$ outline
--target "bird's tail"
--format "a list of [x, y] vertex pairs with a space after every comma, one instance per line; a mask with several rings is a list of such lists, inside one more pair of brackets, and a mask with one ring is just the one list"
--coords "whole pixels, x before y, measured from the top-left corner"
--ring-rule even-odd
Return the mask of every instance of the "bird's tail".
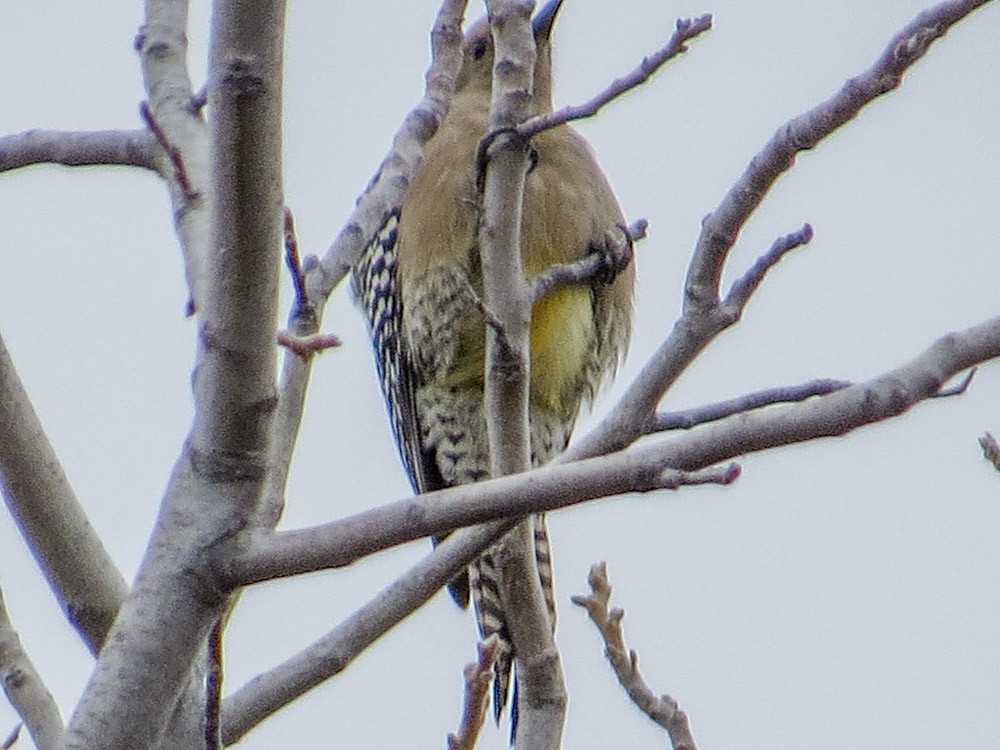
[[[491, 551], [487, 551], [469, 568], [470, 582], [480, 635], [484, 640], [495, 633], [499, 639], [499, 649], [494, 668], [494, 716], [498, 723], [508, 699], [514, 655], [513, 645], [500, 597], [500, 574]], [[554, 631], [556, 618], [551, 551], [544, 514], [533, 516], [535, 557], [541, 586], [552, 626]], [[512, 710], [512, 738], [516, 727], [515, 706]], [[516, 701], [516, 677], [514, 692]]]

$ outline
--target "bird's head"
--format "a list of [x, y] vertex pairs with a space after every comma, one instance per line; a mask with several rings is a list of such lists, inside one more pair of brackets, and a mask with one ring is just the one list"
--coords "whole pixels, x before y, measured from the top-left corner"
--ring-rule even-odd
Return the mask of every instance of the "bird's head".
[[[488, 19], [484, 17], [471, 24], [465, 34], [463, 42], [463, 61], [456, 84], [456, 93], [471, 93], [489, 96], [492, 88], [493, 69], [495, 58], [493, 37]], [[534, 17], [532, 24], [537, 53], [534, 80], [534, 100], [538, 111], [551, 111], [552, 81], [551, 31], [562, 0], [549, 0]]]

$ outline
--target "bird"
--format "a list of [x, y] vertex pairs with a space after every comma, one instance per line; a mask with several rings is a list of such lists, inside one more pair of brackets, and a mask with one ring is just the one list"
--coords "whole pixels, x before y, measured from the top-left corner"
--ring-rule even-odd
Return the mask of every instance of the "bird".
[[[477, 155], [482, 139], [488, 135], [494, 58], [493, 42], [487, 18], [470, 25], [463, 38], [462, 60], [451, 105], [437, 132], [428, 142], [398, 210], [390, 212], [354, 267], [352, 287], [368, 322], [378, 374], [397, 447], [415, 492], [421, 493], [489, 478], [490, 460], [483, 400], [486, 326], [482, 302], [482, 274], [477, 241], [479, 210]], [[635, 274], [633, 262], [609, 262], [610, 272], [581, 282], [557, 286], [533, 303], [530, 331], [529, 414], [532, 464], [542, 465], [565, 450], [581, 407], [589, 404], [623, 359], [631, 333]], [[531, 142], [532, 165], [526, 177], [521, 232], [522, 263], [528, 279], [556, 265], [607, 252], [614, 232], [624, 230], [623, 212], [587, 141], [566, 124], [535, 135]], [[458, 605], [468, 607], [471, 592], [480, 634], [484, 639], [495, 633], [500, 642], [494, 667], [493, 708], [498, 723], [507, 702], [514, 652], [500, 596], [499, 574], [490, 549], [448, 586]], [[537, 51], [529, 116], [552, 112], [552, 26], [563, 0], [551, 0], [531, 20]], [[551, 553], [544, 514], [532, 517], [538, 575], [554, 630], [555, 612]]]

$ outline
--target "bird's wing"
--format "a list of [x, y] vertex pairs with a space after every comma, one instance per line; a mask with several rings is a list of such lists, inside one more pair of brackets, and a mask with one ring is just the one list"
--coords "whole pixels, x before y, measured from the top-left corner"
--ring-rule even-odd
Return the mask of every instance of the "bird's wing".
[[418, 493], [440, 488], [441, 484], [432, 460], [423, 449], [415, 404], [416, 372], [402, 337], [401, 325], [402, 299], [397, 279], [398, 249], [397, 244], [399, 213], [395, 211], [389, 214], [355, 265], [352, 281], [353, 292], [366, 317], [373, 345], [376, 368], [397, 447], [414, 491]]

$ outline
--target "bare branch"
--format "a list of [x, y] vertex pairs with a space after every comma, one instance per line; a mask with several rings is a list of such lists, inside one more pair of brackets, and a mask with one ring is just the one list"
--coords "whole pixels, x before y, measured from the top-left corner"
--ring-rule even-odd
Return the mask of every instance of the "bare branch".
[[990, 461], [997, 470], [1000, 471], [1000, 444], [992, 434], [987, 431], [983, 436], [978, 439], [981, 448], [982, 448], [985, 458]]
[[463, 711], [458, 733], [449, 734], [447, 738], [448, 750], [474, 750], [477, 741], [487, 713], [489, 690], [493, 677], [493, 667], [499, 653], [500, 638], [494, 633], [487, 639], [477, 644], [477, 661], [467, 664], [464, 670], [465, 696]]
[[309, 299], [315, 303], [325, 300], [350, 270], [368, 242], [376, 233], [387, 215], [399, 207], [410, 178], [421, 158], [423, 145], [433, 136], [448, 110], [454, 90], [455, 81], [461, 62], [461, 20], [468, 0], [443, 0], [431, 34], [432, 62], [425, 76], [426, 86], [424, 97], [405, 118], [377, 172], [357, 202], [354, 211], [321, 260], [308, 275]]
[[254, 678], [227, 698], [224, 703], [222, 726], [223, 741], [227, 744], [235, 743], [260, 722], [320, 683], [346, 669], [352, 661], [378, 638], [422, 605], [513, 526], [514, 521], [503, 521], [471, 528], [451, 535], [366, 604], [318, 641], [275, 668]]
[[[64, 747], [126, 750], [156, 746], [171, 722], [193, 718], [186, 710], [175, 720], [176, 701], [189, 697], [208, 633], [228, 605], [228, 595], [213, 565], [240, 530], [248, 528], [261, 495], [275, 398], [275, 328], [278, 281], [277, 251], [281, 236], [281, 84], [285, 2], [275, 0], [245, 6], [237, 0], [228, 0], [214, 4], [210, 50], [211, 178], [207, 188], [212, 220], [206, 237], [213, 251], [206, 256], [204, 297], [198, 300], [199, 340], [193, 379], [195, 409], [192, 428], [174, 467], [151, 538], [130, 591], [99, 654], [95, 670], [67, 728]], [[157, 124], [178, 144], [154, 105]], [[191, 178], [191, 163], [183, 150], [185, 170]]]
[[[1000, 318], [994, 318], [967, 330], [946, 335], [912, 361], [875, 378], [797, 403], [731, 416], [669, 440], [649, 443], [606, 456], [571, 463], [562, 458], [538, 470], [427, 494], [394, 503], [312, 529], [260, 535], [235, 558], [226, 572], [233, 586], [348, 564], [376, 551], [414, 539], [497, 518], [514, 518], [626, 492], [639, 492], [705, 481], [698, 471], [748, 453], [835, 435], [901, 414], [920, 401], [934, 396], [953, 375], [983, 361], [1000, 357]], [[736, 469], [726, 466], [711, 481], [726, 480]], [[687, 472], [674, 477], [666, 470]]]
[[306, 303], [298, 302], [292, 312], [288, 336], [284, 344], [289, 350], [284, 359], [271, 441], [268, 476], [257, 524], [272, 529], [281, 516], [290, 461], [301, 422], [315, 345], [325, 348], [334, 341], [327, 337], [314, 338], [322, 321], [323, 304], [335, 287], [345, 276], [392, 209], [399, 206], [410, 178], [420, 160], [423, 146], [436, 131], [450, 104], [461, 59], [461, 20], [467, 0], [442, 0], [431, 35], [432, 61], [426, 75], [425, 97], [406, 117], [378, 171], [358, 201], [352, 214], [321, 261], [310, 256], [304, 259]]
[[810, 242], [813, 237], [813, 228], [807, 223], [798, 230], [775, 240], [768, 252], [758, 258], [751, 268], [733, 284], [723, 303], [723, 307], [729, 310], [735, 318], [740, 317], [751, 296], [757, 289], [767, 273], [783, 259], [789, 252]]
[[675, 471], [654, 446], [640, 454], [636, 449], [569, 464], [552, 464], [531, 471], [432, 492], [387, 504], [337, 521], [302, 530], [258, 534], [227, 563], [226, 575], [232, 587], [350, 564], [377, 551], [428, 536], [440, 535], [453, 529], [499, 519], [516, 518], [625, 493], [672, 489], [691, 484], [730, 482], [731, 467], [707, 473]]
[[779, 403], [798, 402], [816, 396], [824, 395], [851, 386], [851, 381], [820, 379], [794, 386], [781, 387], [759, 391], [724, 401], [682, 411], [657, 413], [650, 424], [649, 432], [658, 432], [682, 429], [686, 430], [705, 423], [719, 420], [734, 414], [746, 412]]
[[591, 567], [588, 579], [592, 594], [571, 597], [572, 602], [586, 609], [606, 645], [605, 653], [619, 681], [635, 705], [652, 720], [666, 730], [675, 750], [697, 750], [690, 728], [687, 716], [680, 708], [676, 700], [669, 695], [657, 696], [651, 690], [639, 671], [637, 652], [626, 647], [622, 627], [624, 611], [620, 609], [609, 609], [612, 588], [608, 579], [606, 563], [602, 562]]
[[0, 750], [8, 750], [16, 743], [19, 738], [23, 723], [18, 723], [10, 733], [0, 743]]
[[55, 750], [63, 730], [63, 723], [58, 709], [52, 696], [42, 681], [31, 660], [23, 648], [19, 637], [10, 620], [0, 590], [0, 682], [9, 701], [24, 722], [38, 750]]
[[128, 590], [126, 583], [90, 523], [35, 412], [8, 351], [0, 337], [0, 492], [59, 604], [92, 653], [97, 654]]
[[[487, 326], [483, 400], [492, 478], [519, 473], [531, 468], [531, 434], [529, 416], [530, 332], [533, 300], [522, 262], [521, 232], [526, 178], [532, 161], [526, 138], [487, 135], [488, 148], [482, 149], [489, 158], [483, 177], [477, 242], [482, 271], [484, 305], [499, 321], [501, 329]], [[512, 736], [517, 750], [559, 747], [561, 741], [568, 698], [553, 633], [554, 628], [536, 564], [534, 519], [523, 519], [492, 553], [499, 575], [499, 595], [516, 662], [518, 679], [517, 705], [512, 708]], [[536, 52], [530, 17], [535, 3], [516, 0], [486, 0], [495, 49], [489, 123], [489, 133], [507, 133], [531, 114]]]
[[[869, 70], [848, 82], [839, 93], [779, 127], [770, 140], [753, 159], [719, 205], [705, 220], [687, 275], [683, 313], [664, 342], [657, 349], [611, 412], [593, 431], [571, 447], [566, 458], [573, 459], [603, 454], [629, 445], [642, 434], [664, 394], [711, 341], [738, 319], [739, 310], [719, 302], [719, 285], [725, 263], [742, 227], [781, 174], [790, 169], [798, 152], [809, 149], [857, 115], [863, 107], [900, 84], [902, 74], [952, 25], [989, 0], [950, 0], [924, 12], [893, 38], [882, 55]], [[732, 300], [745, 302], [745, 297], [755, 289], [754, 284], [745, 282]], [[752, 270], [745, 279], [750, 282], [756, 277]], [[765, 260], [762, 270], [769, 268]]]
[[135, 47], [139, 55], [149, 110], [164, 141], [177, 151], [183, 167], [186, 185], [178, 181], [176, 165], [160, 170], [168, 186], [176, 230], [183, 252], [189, 296], [187, 308], [189, 316], [206, 304], [206, 288], [211, 247], [210, 162], [207, 126], [199, 111], [191, 107], [192, 89], [186, 66], [187, 46], [187, 3], [147, 1], [145, 20], [135, 39]]
[[543, 131], [574, 120], [590, 117], [596, 114], [602, 107], [631, 90], [645, 83], [669, 60], [687, 51], [687, 43], [712, 27], [712, 15], [706, 14], [694, 19], [678, 19], [674, 33], [665, 45], [652, 55], [643, 59], [638, 67], [627, 75], [612, 82], [608, 87], [586, 102], [535, 117], [517, 126], [516, 131], [522, 138], [530, 138]]
[[925, 53], [933, 42], [943, 36], [949, 27], [989, 0], [950, 0], [925, 11], [892, 38], [883, 54], [867, 71], [848, 81], [837, 94], [778, 128], [771, 139], [753, 159], [720, 204], [704, 222], [686, 284], [687, 302], [697, 308], [714, 307], [717, 301], [719, 280], [726, 258], [744, 224], [779, 177], [791, 168], [798, 153], [810, 149], [853, 118], [867, 105], [900, 85], [903, 73]]
[[[620, 488], [608, 479], [614, 460], [627, 460], [636, 471], [647, 472], [651, 455], [665, 467], [686, 471], [691, 479], [707, 478], [698, 470], [743, 454], [843, 433], [903, 413], [917, 402], [935, 395], [954, 374], [988, 359], [1000, 357], [1000, 318], [994, 318], [967, 330], [946, 335], [912, 361], [874, 379], [800, 403], [736, 416], [695, 430], [669, 441], [638, 446], [622, 454], [594, 459], [573, 466], [553, 465], [531, 472], [421, 496], [405, 506], [405, 516], [392, 520], [373, 512], [312, 530], [266, 536], [229, 573], [247, 581], [317, 569], [316, 545], [325, 545], [326, 562], [337, 564], [358, 558], [360, 550], [373, 548], [372, 535], [384, 534], [400, 540], [412, 538], [409, 528], [420, 525], [425, 534], [443, 529], [441, 517], [427, 523], [439, 507], [450, 505], [454, 495], [476, 492], [484, 502], [469, 500], [447, 523], [461, 516], [469, 522], [490, 517], [499, 487], [515, 493], [521, 500], [504, 508], [513, 518], [578, 501], [580, 486], [573, 484], [573, 469], [591, 472], [592, 491], [601, 480], [607, 483], [605, 495]], [[514, 521], [499, 521], [453, 532], [441, 545], [330, 634], [289, 661], [238, 690], [226, 704], [222, 731], [226, 743], [235, 741], [259, 721], [346, 666], [360, 652], [451, 580], [454, 574], [513, 526]], [[544, 506], [523, 499], [540, 486], [552, 491]], [[738, 470], [730, 465], [715, 473], [715, 479], [735, 478]], [[386, 507], [398, 514], [405, 505], [399, 503]], [[322, 537], [340, 534], [335, 545]], [[669, 473], [661, 470], [650, 481]]]
[[35, 129], [24, 132], [0, 137], [0, 173], [27, 166], [46, 163], [74, 166], [111, 165], [132, 166], [158, 171], [156, 142], [149, 132], [142, 130], [87, 131], [61, 131]]

